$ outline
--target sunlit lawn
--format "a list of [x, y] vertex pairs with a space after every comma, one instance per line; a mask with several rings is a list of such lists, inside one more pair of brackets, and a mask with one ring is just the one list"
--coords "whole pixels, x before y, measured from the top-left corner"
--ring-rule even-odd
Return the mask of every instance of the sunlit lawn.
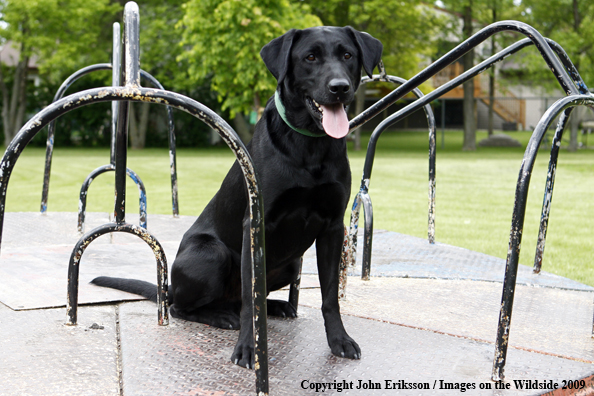
[[[496, 148], [480, 148], [475, 152], [461, 152], [462, 137], [460, 132], [446, 132], [444, 150], [438, 135], [437, 163], [436, 232], [437, 241], [505, 258], [507, 252], [516, 181], [524, 149]], [[594, 150], [581, 150], [576, 153], [561, 151], [544, 260], [543, 269], [594, 286], [594, 268], [592, 262], [594, 227], [594, 185], [592, 178], [594, 171]], [[374, 207], [374, 225], [376, 229], [386, 229], [425, 238], [427, 234], [428, 182], [427, 134], [418, 132], [388, 132], [381, 137], [371, 179], [370, 192]], [[229, 149], [222, 148], [208, 149], [178, 149], [178, 171], [180, 210], [182, 215], [197, 216], [215, 192], [234, 159]], [[48, 210], [77, 212], [80, 184], [91, 170], [110, 161], [107, 149], [57, 149], [54, 156]], [[164, 148], [129, 152], [128, 164], [143, 180], [147, 189], [149, 214], [171, 214], [171, 204], [168, 151]], [[9, 183], [6, 211], [38, 211], [41, 192], [44, 149], [26, 148], [18, 162]], [[521, 263], [532, 266], [548, 161], [548, 151], [541, 151], [533, 173], [522, 243]], [[94, 181], [89, 192], [87, 211], [113, 211], [113, 173], [100, 176]], [[359, 187], [365, 152], [349, 152], [353, 174], [353, 197]], [[136, 212], [138, 193], [134, 184], [129, 181], [127, 212]], [[529, 133], [512, 133], [514, 137], [526, 144]], [[484, 138], [486, 133], [479, 133], [477, 140]]]

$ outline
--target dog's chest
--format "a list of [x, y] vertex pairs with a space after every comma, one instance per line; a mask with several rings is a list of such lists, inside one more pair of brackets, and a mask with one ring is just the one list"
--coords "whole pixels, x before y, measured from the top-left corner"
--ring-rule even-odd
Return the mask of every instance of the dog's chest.
[[269, 258], [275, 261], [282, 261], [301, 256], [329, 225], [337, 221], [342, 221], [349, 191], [344, 184], [337, 182], [330, 182], [309, 186], [294, 186], [276, 194], [265, 204], [265, 222], [267, 253]]

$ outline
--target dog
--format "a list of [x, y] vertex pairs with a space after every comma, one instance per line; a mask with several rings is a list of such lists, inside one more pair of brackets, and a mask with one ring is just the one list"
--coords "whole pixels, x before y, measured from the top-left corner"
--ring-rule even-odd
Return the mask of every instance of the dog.
[[[278, 82], [275, 96], [269, 100], [247, 148], [254, 162], [264, 202], [266, 272], [267, 292], [281, 289], [298, 279], [302, 254], [315, 242], [322, 299], [322, 310], [328, 344], [333, 354], [344, 358], [361, 359], [361, 348], [346, 332], [339, 313], [338, 290], [339, 265], [344, 237], [344, 214], [350, 198], [351, 176], [346, 143], [349, 126], [346, 109], [360, 83], [362, 69], [370, 76], [380, 61], [383, 48], [381, 42], [370, 35], [348, 27], [317, 27], [301, 30], [293, 29], [264, 46], [259, 55]], [[184, 235], [171, 270], [171, 285], [169, 289], [170, 314], [174, 317], [227, 329], [241, 329], [231, 361], [246, 368], [254, 367], [254, 350], [251, 289], [242, 291], [242, 279], [249, 279], [251, 272], [249, 214], [246, 185], [237, 161], [231, 168], [218, 191], [192, 226]], [[98, 277], [91, 282], [97, 285], [127, 291], [156, 301], [157, 287], [147, 282], [120, 278]], [[268, 299], [267, 306], [268, 315], [295, 318], [297, 309], [288, 302]]]

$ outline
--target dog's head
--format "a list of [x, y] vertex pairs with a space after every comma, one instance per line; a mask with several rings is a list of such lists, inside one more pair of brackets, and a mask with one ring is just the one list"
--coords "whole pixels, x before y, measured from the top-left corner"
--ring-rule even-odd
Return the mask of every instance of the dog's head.
[[348, 132], [348, 119], [346, 113], [346, 107], [353, 99], [360, 82], [362, 68], [370, 77], [374, 68], [380, 61], [383, 47], [380, 41], [366, 33], [360, 32], [350, 27], [318, 27], [301, 30], [291, 30], [282, 36], [273, 40], [262, 49], [260, 54], [265, 64], [278, 82], [278, 90], [287, 109], [287, 117], [293, 125], [314, 132], [324, 131], [328, 135], [338, 139], [344, 137]]

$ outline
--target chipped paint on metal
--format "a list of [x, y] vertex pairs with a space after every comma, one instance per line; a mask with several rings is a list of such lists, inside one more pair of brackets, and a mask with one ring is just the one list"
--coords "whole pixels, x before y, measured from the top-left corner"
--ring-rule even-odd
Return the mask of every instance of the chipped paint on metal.
[[567, 108], [562, 114], [559, 119], [551, 147], [551, 152], [549, 162], [549, 166], [542, 207], [540, 224], [535, 254], [533, 272], [538, 274], [542, 267], [542, 263], [550, 213], [552, 202], [552, 198], [560, 145], [566, 126], [573, 108]]
[[361, 205], [361, 196], [362, 190], [354, 197], [351, 213], [349, 232], [349, 245], [351, 252], [350, 257], [350, 261], [349, 266], [354, 268], [356, 264], [356, 260], [358, 225]]
[[352, 260], [350, 256], [352, 252], [350, 247], [349, 238], [349, 232], [346, 226], [344, 226], [344, 237], [341, 254], [341, 257], [339, 265], [339, 290], [338, 294], [339, 300], [346, 300], [347, 273], [349, 264]]

